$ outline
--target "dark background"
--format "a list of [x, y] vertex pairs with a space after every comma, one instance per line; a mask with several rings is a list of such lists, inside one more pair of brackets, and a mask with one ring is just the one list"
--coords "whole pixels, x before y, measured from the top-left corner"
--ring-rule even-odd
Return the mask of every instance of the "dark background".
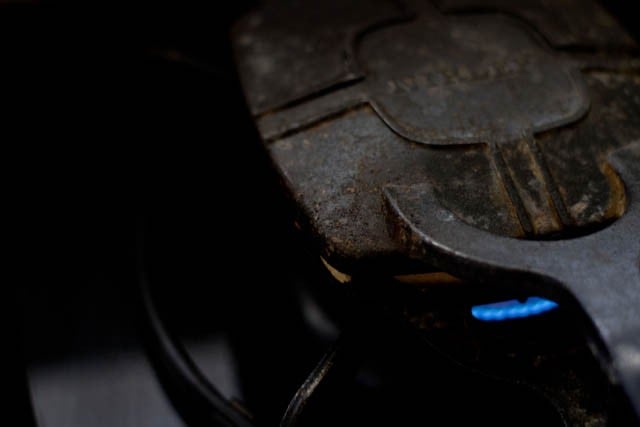
[[[290, 322], [289, 315], [273, 309], [291, 297], [280, 265], [288, 263], [286, 234], [271, 171], [248, 118], [235, 77], [228, 41], [229, 23], [245, 8], [243, 2], [221, 5], [216, 2], [65, 2], [11, 2], [0, 5], [4, 134], [11, 216], [12, 254], [18, 255], [18, 282], [10, 281], [8, 328], [10, 362], [5, 365], [11, 397], [5, 407], [28, 424], [33, 422], [32, 410], [44, 425], [182, 425], [151, 369], [139, 337], [135, 291], [135, 244], [141, 228], [146, 231], [155, 288], [173, 302], [170, 308], [196, 343], [233, 323], [240, 336], [252, 337], [248, 351], [260, 354], [246, 369], [259, 375], [256, 385], [246, 393], [263, 394], [262, 385], [271, 382], [269, 393], [282, 396], [282, 406], [269, 410], [282, 414], [286, 403], [313, 364], [300, 367], [306, 346], [282, 334], [278, 322]], [[238, 262], [247, 268], [235, 271]]]

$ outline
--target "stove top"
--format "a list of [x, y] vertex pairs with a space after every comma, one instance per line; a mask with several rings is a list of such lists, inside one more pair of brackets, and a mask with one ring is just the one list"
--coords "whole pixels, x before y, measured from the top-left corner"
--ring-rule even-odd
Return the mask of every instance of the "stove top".
[[[608, 290], [589, 288], [634, 244], [635, 223], [622, 221], [634, 208], [634, 95], [637, 87], [635, 34], [625, 2], [528, 2], [478, 1], [389, 2], [240, 2], [226, 7], [196, 3], [78, 4], [59, 2], [0, 2], [9, 111], [6, 120], [19, 153], [17, 252], [27, 254], [20, 281], [10, 285], [10, 412], [27, 426], [287, 426], [366, 425], [623, 426], [635, 426], [632, 361], [623, 367], [616, 326], [635, 296], [621, 276], [607, 275]], [[580, 257], [570, 243], [619, 229], [627, 223], [626, 232]], [[524, 95], [508, 105], [501, 101]]]

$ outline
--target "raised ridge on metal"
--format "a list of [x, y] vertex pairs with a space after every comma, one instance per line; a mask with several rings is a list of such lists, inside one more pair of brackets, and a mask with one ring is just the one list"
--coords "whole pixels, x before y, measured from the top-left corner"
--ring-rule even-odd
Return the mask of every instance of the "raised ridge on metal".
[[432, 185], [442, 203], [464, 222], [496, 234], [529, 239], [554, 239], [590, 233], [617, 219], [624, 211], [624, 185], [604, 160], [609, 152], [640, 138], [640, 78], [636, 44], [596, 1], [545, 1], [457, 0], [392, 2], [353, 0], [302, 1], [272, 0], [243, 19], [234, 29], [233, 38], [240, 76], [259, 130], [300, 211], [299, 221], [315, 239], [324, 256], [346, 272], [361, 265], [391, 269], [405, 257], [403, 248], [388, 234], [382, 192], [385, 185]]

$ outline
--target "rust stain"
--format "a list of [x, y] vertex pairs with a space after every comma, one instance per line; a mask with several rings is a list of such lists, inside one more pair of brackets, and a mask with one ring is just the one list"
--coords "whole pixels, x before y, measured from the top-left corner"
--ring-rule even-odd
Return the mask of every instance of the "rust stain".
[[321, 261], [325, 267], [329, 272], [339, 283], [343, 284], [351, 282], [352, 278], [351, 276], [338, 270], [330, 264], [322, 257], [320, 257]]
[[610, 195], [608, 207], [604, 214], [605, 218], [617, 218], [623, 215], [627, 205], [627, 198], [623, 182], [618, 175], [608, 163], [604, 163], [602, 167], [602, 172], [606, 178], [610, 188]]
[[444, 272], [434, 272], [432, 273], [411, 274], [405, 275], [397, 275], [392, 277], [399, 282], [419, 286], [427, 286], [441, 284], [460, 284], [463, 282], [456, 277]]

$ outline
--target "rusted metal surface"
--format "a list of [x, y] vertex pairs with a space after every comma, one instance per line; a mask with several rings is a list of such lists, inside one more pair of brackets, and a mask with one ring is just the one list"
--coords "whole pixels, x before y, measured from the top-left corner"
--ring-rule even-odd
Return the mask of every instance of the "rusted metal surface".
[[353, 42], [360, 32], [372, 26], [393, 18], [401, 13], [392, 3], [384, 0], [363, 0], [311, 2], [307, 1], [286, 0], [265, 3], [264, 7], [247, 16], [237, 25], [235, 42], [240, 69], [244, 70], [243, 83], [252, 113], [258, 114], [299, 101], [318, 92], [329, 89], [359, 78], [362, 74], [354, 62]]
[[300, 213], [299, 221], [331, 265], [348, 274], [383, 270], [401, 275], [408, 259], [421, 262], [425, 269], [443, 270], [469, 280], [517, 283], [519, 287], [577, 302], [593, 323], [599, 354], [613, 382], [621, 385], [640, 414], [640, 317], [635, 309], [640, 305], [640, 170], [640, 64], [637, 45], [596, 1], [563, 1], [452, 0], [392, 2], [375, 1], [365, 8], [359, 1], [296, 2], [296, 8], [283, 1], [273, 0], [237, 27], [234, 36], [240, 75], [259, 131]]
[[441, 9], [447, 13], [457, 13], [492, 12], [505, 14], [521, 20], [536, 28], [548, 41], [551, 45], [556, 47], [621, 48], [635, 47], [634, 41], [621, 29], [616, 20], [609, 15], [597, 1], [571, 0], [556, 0], [552, 1], [530, 0], [513, 1], [509, 0], [435, 0]]
[[591, 320], [598, 336], [599, 355], [614, 384], [620, 384], [624, 389], [640, 416], [640, 313], [637, 309], [640, 305], [640, 142], [616, 151], [611, 158], [613, 168], [619, 173], [627, 188], [629, 203], [626, 213], [617, 221], [605, 229], [579, 238], [551, 241], [527, 241], [496, 235], [466, 224], [442, 206], [428, 184], [408, 187], [388, 187], [386, 191], [390, 215], [397, 217], [395, 235], [412, 254], [442, 269], [472, 280], [529, 288], [567, 300], [574, 299]]
[[382, 193], [384, 186], [431, 183], [442, 204], [468, 224], [502, 235], [538, 239], [556, 238], [585, 233], [604, 226], [622, 214], [625, 199], [621, 181], [606, 166], [607, 153], [640, 137], [640, 84], [638, 60], [634, 55], [637, 46], [606, 12], [593, 1], [522, 2], [467, 0], [397, 3], [330, 0], [316, 2], [270, 1], [234, 28], [235, 49], [242, 82], [260, 131], [300, 211], [300, 222], [314, 236], [322, 253], [330, 263], [347, 272], [363, 268], [395, 269], [404, 257], [403, 248], [387, 233]]

